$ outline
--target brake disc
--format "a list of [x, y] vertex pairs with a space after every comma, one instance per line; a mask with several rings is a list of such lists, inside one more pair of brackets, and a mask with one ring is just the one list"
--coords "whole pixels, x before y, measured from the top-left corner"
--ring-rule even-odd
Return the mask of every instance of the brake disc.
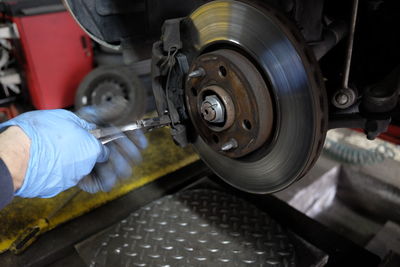
[[185, 92], [187, 106], [189, 115], [198, 135], [193, 145], [203, 160], [214, 172], [227, 182], [240, 189], [255, 193], [269, 193], [282, 189], [301, 177], [308, 171], [319, 155], [325, 138], [327, 122], [327, 108], [325, 92], [318, 66], [312, 54], [305, 45], [301, 36], [294, 27], [276, 12], [266, 7], [239, 1], [211, 1], [198, 8], [182, 23], [184, 45], [188, 52], [191, 72], [186, 81]]

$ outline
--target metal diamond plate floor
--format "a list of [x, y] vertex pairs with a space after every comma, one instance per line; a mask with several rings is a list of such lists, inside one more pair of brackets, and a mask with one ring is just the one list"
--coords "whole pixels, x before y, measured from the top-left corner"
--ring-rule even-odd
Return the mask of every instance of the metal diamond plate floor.
[[119, 223], [111, 230], [103, 233], [96, 245], [86, 260], [92, 266], [286, 266], [295, 266], [295, 255], [293, 246], [290, 242], [285, 230], [263, 212], [248, 202], [229, 194], [215, 190], [207, 189], [193, 189], [164, 197], [141, 208]]

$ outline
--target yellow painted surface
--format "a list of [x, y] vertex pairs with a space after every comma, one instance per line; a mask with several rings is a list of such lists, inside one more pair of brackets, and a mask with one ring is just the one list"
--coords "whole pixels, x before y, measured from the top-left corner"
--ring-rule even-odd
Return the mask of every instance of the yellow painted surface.
[[[141, 186], [191, 163], [199, 159], [190, 147], [183, 149], [174, 144], [167, 128], [162, 128], [146, 134], [150, 145], [143, 153], [144, 162], [135, 168], [133, 177], [123, 182], [107, 193], [102, 192], [95, 194], [91, 194], [81, 191], [77, 188], [72, 188], [50, 199], [29, 199], [15, 198], [12, 203], [0, 211], [0, 253], [8, 250], [12, 244], [26, 229], [40, 225], [42, 228], [41, 233], [52, 229], [58, 225], [86, 213], [91, 210], [123, 195]], [[43, 219], [48, 218], [53, 212], [61, 207], [63, 206], [55, 215], [50, 218], [48, 224], [43, 223]]]

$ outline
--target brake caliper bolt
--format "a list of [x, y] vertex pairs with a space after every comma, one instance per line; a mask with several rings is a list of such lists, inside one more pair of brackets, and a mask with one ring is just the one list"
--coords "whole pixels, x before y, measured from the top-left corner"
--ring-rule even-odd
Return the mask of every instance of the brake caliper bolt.
[[188, 74], [189, 79], [190, 78], [194, 78], [206, 76], [204, 75], [206, 74], [204, 69], [203, 68], [199, 68], [195, 70], [194, 70]]
[[237, 141], [233, 138], [230, 139], [230, 140], [221, 146], [221, 151], [228, 151], [234, 149], [238, 147], [238, 145]]

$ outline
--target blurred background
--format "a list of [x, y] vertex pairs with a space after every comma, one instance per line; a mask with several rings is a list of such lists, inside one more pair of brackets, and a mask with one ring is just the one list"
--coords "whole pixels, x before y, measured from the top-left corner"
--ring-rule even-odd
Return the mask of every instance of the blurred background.
[[[29, 110], [66, 108], [73, 111], [85, 105], [98, 105], [122, 96], [128, 103], [125, 111], [110, 119], [110, 123], [121, 124], [154, 113], [155, 105], [151, 89], [151, 50], [153, 39], [144, 37], [125, 62], [122, 53], [96, 43], [80, 28], [59, 0], [45, 0], [27, 1], [0, 1], [0, 121], [5, 121]], [[400, 254], [400, 127], [390, 126], [390, 133], [384, 134], [374, 141], [367, 140], [364, 134], [355, 129], [340, 129], [329, 131], [323, 153], [312, 170], [300, 181], [273, 196], [287, 206], [280, 206], [267, 197], [264, 207], [269, 207], [273, 217], [305, 240], [309, 249], [301, 266], [321, 266], [327, 263], [327, 256], [347, 259], [355, 256], [368, 261], [370, 253], [377, 255], [380, 261]], [[100, 245], [103, 231], [119, 231], [120, 221], [135, 210], [164, 195], [182, 190], [193, 183], [203, 183], [221, 188], [221, 183], [200, 160], [191, 147], [182, 149], [174, 144], [167, 129], [157, 129], [147, 135], [151, 145], [144, 153], [144, 163], [136, 168], [133, 177], [110, 192], [91, 195], [73, 188], [52, 199], [15, 199], [12, 204], [0, 212], [0, 261], [2, 266], [55, 266], [66, 265], [83, 266], [97, 260], [92, 251]], [[340, 251], [351, 251], [344, 256]], [[110, 245], [109, 250], [116, 249]]]
[[135, 49], [136, 54], [130, 56], [131, 63], [123, 62], [122, 53], [102, 46], [91, 40], [88, 36], [77, 24], [60, 0], [47, 0], [33, 1], [22, 0], [18, 1], [2, 1], [0, 12], [1, 19], [0, 34], [0, 82], [2, 89], [0, 94], [1, 114], [1, 120], [12, 118], [21, 112], [36, 109], [55, 109], [59, 108], [76, 109], [85, 105], [98, 105], [119, 96], [124, 98], [130, 103], [123, 114], [117, 114], [113, 119], [113, 123], [122, 123], [139, 118], [145, 113], [147, 107], [152, 110], [151, 101], [147, 98], [151, 91], [149, 75], [150, 71], [151, 41], [144, 39]]

